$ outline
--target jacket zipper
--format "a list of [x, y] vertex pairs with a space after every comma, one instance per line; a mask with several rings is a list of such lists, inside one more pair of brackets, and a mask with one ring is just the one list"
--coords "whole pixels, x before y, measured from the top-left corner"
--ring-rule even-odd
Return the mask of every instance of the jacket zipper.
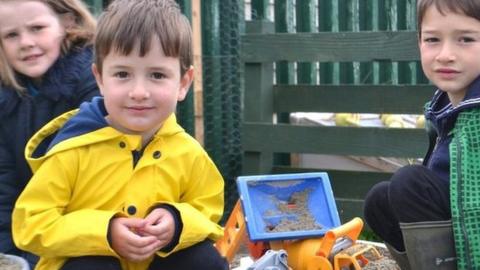
[[471, 269], [472, 264], [469, 256], [470, 252], [469, 242], [467, 236], [467, 232], [465, 226], [463, 208], [463, 190], [461, 190], [461, 185], [463, 180], [461, 168], [461, 160], [462, 156], [460, 140], [458, 136], [455, 136], [455, 139], [457, 147], [456, 151], [457, 153], [457, 159], [456, 163], [457, 171], [457, 184], [458, 198], [459, 216], [461, 228], [463, 234], [465, 249], [466, 258], [467, 262], [467, 269]]

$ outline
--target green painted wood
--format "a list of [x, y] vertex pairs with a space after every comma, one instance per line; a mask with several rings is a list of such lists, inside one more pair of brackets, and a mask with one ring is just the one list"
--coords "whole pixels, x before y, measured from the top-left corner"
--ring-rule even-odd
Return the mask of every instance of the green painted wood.
[[[275, 33], [291, 33], [295, 32], [294, 25], [294, 17], [292, 12], [295, 7], [293, 0], [274, 0], [274, 15]], [[295, 74], [294, 63], [290, 63], [285, 61], [279, 61], [275, 63], [275, 69], [276, 79], [277, 83], [294, 83], [295, 78]], [[274, 163], [277, 163], [286, 165], [290, 164], [290, 155], [286, 154], [274, 154]], [[289, 113], [283, 113], [277, 115], [278, 122], [283, 123], [289, 123]]]
[[[273, 33], [275, 32], [274, 25], [272, 22], [263, 20], [252, 20], [254, 21], [249, 21], [245, 23], [245, 32], [248, 33], [258, 33], [256, 34], [263, 33]], [[242, 39], [242, 43], [243, 41], [243, 37], [239, 37]]]
[[342, 224], [347, 222], [354, 218], [354, 217], [358, 217], [363, 218], [363, 200], [355, 200], [347, 198], [335, 198], [338, 213], [339, 213], [340, 220]]
[[[419, 57], [414, 22], [415, 1], [392, 0], [318, 0], [318, 33], [303, 33], [293, 34], [285, 28], [279, 31], [278, 25], [285, 22], [275, 22], [278, 33], [263, 36], [248, 34], [242, 37], [242, 56], [247, 68], [255, 66], [249, 73], [257, 73], [257, 77], [248, 75], [257, 81], [246, 82], [245, 93], [251, 101], [245, 103], [245, 122], [243, 128], [243, 147], [246, 152], [246, 170], [252, 174], [265, 173], [288, 173], [306, 171], [319, 171], [319, 169], [297, 168], [289, 166], [281, 166], [272, 159], [274, 153], [306, 153], [417, 158], [423, 157], [428, 143], [425, 131], [420, 129], [359, 128], [353, 127], [298, 126], [287, 124], [273, 124], [271, 110], [279, 115], [285, 112], [301, 111], [306, 112], [414, 113], [422, 113], [424, 103], [431, 98], [434, 88], [427, 83], [418, 63]], [[364, 196], [374, 184], [390, 178], [391, 173], [323, 170], [328, 171], [342, 223], [356, 216], [362, 217]], [[277, 85], [262, 76], [267, 73], [264, 64], [277, 62], [280, 71], [290, 63], [298, 62], [297, 80], [301, 85], [292, 85], [292, 77], [277, 77]], [[296, 0], [297, 32], [315, 32], [315, 30], [302, 30], [309, 14], [304, 14], [310, 2]], [[320, 86], [310, 85], [309, 77], [304, 77], [304, 66], [316, 61], [320, 62]], [[276, 18], [284, 20], [293, 9], [280, 9], [275, 7]], [[254, 84], [262, 84], [261, 88], [269, 93], [246, 94]], [[275, 5], [287, 5], [290, 0], [276, 0]], [[425, 85], [411, 85], [419, 82]], [[266, 106], [269, 110], [263, 110], [262, 106]], [[398, 29], [406, 31], [393, 31]]]
[[[332, 4], [331, 15], [330, 15], [332, 27], [329, 31], [335, 32], [339, 32], [340, 30], [340, 18], [341, 14], [340, 6], [342, 6], [342, 4], [341, 0], [331, 0]], [[332, 83], [335, 84], [339, 84], [342, 79], [341, 78], [342, 76], [340, 68], [340, 63], [336, 62], [332, 63], [331, 62], [332, 76]]]
[[[273, 64], [245, 64], [245, 89], [250, 89], [244, 93], [244, 96], [245, 107], [252, 109], [244, 110], [244, 120], [250, 121], [267, 122], [272, 121], [273, 109], [272, 84], [273, 78]], [[259, 152], [255, 150], [250, 152], [246, 149], [244, 151], [242, 174], [244, 175], [261, 173], [265, 174], [270, 172], [273, 162], [273, 153], [268, 150]], [[244, 142], [243, 135], [242, 136], [242, 146]]]
[[242, 175], [250, 175], [269, 174], [271, 173], [273, 161], [273, 153], [269, 152], [263, 152], [246, 151], [244, 154], [243, 160]]
[[222, 90], [222, 74], [219, 68], [221, 65], [221, 36], [220, 15], [220, 0], [203, 0], [201, 7], [202, 17], [201, 15], [202, 27], [202, 49], [203, 55], [202, 59], [203, 85], [204, 128], [205, 132], [204, 141], [204, 145], [206, 149], [216, 162], [220, 163], [222, 154], [222, 148], [217, 146], [222, 139], [222, 106], [221, 102], [212, 102], [213, 98], [221, 96]]
[[275, 112], [345, 112], [378, 113], [407, 114], [422, 114], [424, 105], [433, 95], [435, 88], [430, 85], [276, 85], [273, 87], [274, 99], [274, 108]]
[[[333, 16], [332, 12], [333, 8], [332, 1], [330, 0], [318, 0], [318, 32], [329, 32], [333, 30]], [[334, 65], [331, 63], [319, 63], [319, 69], [320, 83], [325, 84], [332, 84], [334, 80], [333, 81], [334, 75]]]
[[[375, 0], [369, 1], [360, 1], [359, 6], [359, 13], [360, 11], [359, 19], [359, 31], [370, 31], [374, 30], [374, 22], [377, 17], [374, 9], [376, 2]], [[374, 63], [368, 63], [362, 62], [364, 63], [360, 63], [359, 72], [359, 84], [370, 84], [374, 83], [375, 72]]]
[[[244, 106], [252, 109], [243, 110], [244, 115], [243, 118], [248, 121], [271, 122], [273, 115], [273, 63], [246, 63], [244, 67], [244, 77], [245, 89], [249, 90], [244, 92]], [[255, 151], [250, 152], [246, 151], [243, 158], [243, 163], [242, 174], [265, 173], [269, 172], [273, 163], [273, 156], [272, 152], [268, 151], [259, 152]], [[247, 24], [247, 29], [255, 31], [272, 32], [274, 26], [272, 23], [260, 22], [257, 21], [252, 24]]]
[[[377, 11], [378, 17], [376, 27], [372, 30], [377, 31], [386, 31], [391, 30], [390, 21], [390, 14], [389, 16], [390, 8], [390, 0], [375, 0], [377, 5]], [[391, 74], [392, 68], [391, 63], [373, 63], [377, 65], [376, 75], [377, 77], [375, 81], [377, 83], [381, 83], [392, 84]]]
[[[315, 32], [315, 20], [314, 14], [315, 8], [313, 0], [305, 0], [297, 2], [296, 7], [296, 32]], [[311, 63], [299, 62], [297, 65], [297, 82], [300, 83], [311, 84], [316, 82], [316, 69], [315, 65]]]
[[191, 20], [192, 10], [191, 4], [191, 0], [177, 0], [175, 1], [179, 4], [183, 14], [189, 18], [189, 20]]
[[[186, 97], [182, 102], [178, 103], [176, 112], [177, 120], [182, 127], [186, 130], [186, 132], [193, 136], [195, 135], [195, 122], [194, 111], [193, 84]], [[183, 14], [188, 17], [191, 22], [191, 0], [177, 0], [176, 2], [180, 5]]]
[[[338, 28], [340, 32], [345, 32], [358, 31], [356, 25], [358, 13], [356, 2], [357, 4], [357, 0], [338, 0]], [[342, 62], [338, 64], [339, 74], [339, 84], [349, 84], [354, 83], [354, 70], [353, 63]], [[351, 60], [355, 62], [355, 59]]]
[[[274, 8], [274, 15], [275, 33], [291, 33], [295, 32], [293, 26], [293, 16], [292, 11], [294, 7], [292, 0], [276, 0]], [[289, 63], [286, 61], [277, 61], [276, 64], [276, 78], [277, 82], [282, 83], [294, 83], [294, 67], [293, 63]], [[281, 121], [288, 121], [288, 116], [281, 116]]]
[[355, 127], [304, 126], [297, 125], [277, 124], [276, 125], [250, 122], [245, 122], [243, 126], [243, 131], [242, 135], [243, 143], [243, 147], [245, 151], [256, 151], [260, 152], [265, 151], [283, 153], [308, 153], [345, 155], [419, 158], [423, 156], [427, 149], [428, 143], [426, 132], [422, 129], [388, 128], [366, 127], [361, 128]]
[[231, 161], [241, 160], [241, 144], [240, 140], [241, 112], [241, 87], [243, 80], [241, 71], [243, 65], [239, 58], [240, 26], [243, 22], [243, 9], [237, 1], [220, 1], [220, 26], [222, 30], [220, 33], [220, 39], [221, 43], [220, 50], [220, 62], [221, 66], [216, 68], [220, 73], [222, 78], [221, 91], [221, 95], [215, 97], [215, 100], [220, 100], [222, 129], [221, 141], [217, 141], [217, 145], [221, 148], [221, 159], [223, 162], [217, 166], [221, 167], [224, 175], [235, 176], [239, 173], [239, 167], [230, 165]]
[[251, 0], [251, 16], [252, 20], [264, 20], [268, 18], [267, 10], [268, 10], [269, 1], [267, 0]]
[[245, 62], [296, 61], [311, 61], [330, 62], [341, 61], [345, 62], [352, 61], [413, 61], [419, 59], [416, 34], [414, 31], [403, 31], [393, 32], [389, 31], [377, 32], [364, 31], [364, 32], [332, 33], [323, 32], [321, 33], [299, 33], [293, 34], [289, 33], [267, 34], [263, 35], [257, 34], [247, 34], [242, 36], [242, 57]]
[[103, 10], [104, 6], [104, 2], [108, 2], [109, 1], [99, 0], [84, 0], [85, 3], [93, 14], [96, 16], [98, 16]]

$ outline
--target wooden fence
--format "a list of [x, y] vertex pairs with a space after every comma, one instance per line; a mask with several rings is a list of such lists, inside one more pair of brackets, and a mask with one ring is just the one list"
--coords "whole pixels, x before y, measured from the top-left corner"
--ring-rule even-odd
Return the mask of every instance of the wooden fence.
[[[373, 69], [374, 64], [389, 64], [399, 61], [417, 61], [419, 57], [415, 31], [385, 31], [294, 33], [273, 33], [274, 27], [272, 23], [263, 20], [249, 22], [246, 27], [247, 33], [241, 37], [242, 60], [244, 64], [245, 89], [244, 94], [244, 111], [242, 140], [244, 152], [243, 175], [309, 171], [313, 169], [297, 168], [290, 166], [283, 166], [274, 161], [274, 153], [302, 153], [410, 158], [422, 158], [428, 145], [427, 136], [423, 129], [409, 128], [313, 126], [309, 126], [287, 123], [280, 123], [274, 119], [280, 114], [295, 112], [371, 113], [380, 114], [421, 114], [425, 103], [433, 94], [433, 86], [426, 84], [322, 84], [279, 82], [275, 79], [274, 63], [317, 62], [321, 64], [344, 62], [368, 62]], [[328, 171], [341, 218], [343, 222], [354, 216], [362, 216], [362, 207], [365, 194], [373, 184], [383, 180], [388, 180], [390, 173], [376, 172], [318, 169], [314, 171]]]

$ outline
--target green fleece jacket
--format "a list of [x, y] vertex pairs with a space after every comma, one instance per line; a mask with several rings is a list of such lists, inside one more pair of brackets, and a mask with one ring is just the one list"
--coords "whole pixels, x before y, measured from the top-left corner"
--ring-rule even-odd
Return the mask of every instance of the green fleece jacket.
[[453, 130], [453, 139], [450, 145], [450, 197], [455, 244], [458, 261], [457, 262], [458, 269], [480, 269], [480, 108], [474, 108], [462, 112], [459, 115]]

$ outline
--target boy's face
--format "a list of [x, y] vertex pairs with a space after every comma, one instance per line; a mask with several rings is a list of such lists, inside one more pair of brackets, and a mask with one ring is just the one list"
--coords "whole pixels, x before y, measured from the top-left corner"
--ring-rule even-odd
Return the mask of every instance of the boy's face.
[[423, 70], [427, 77], [440, 89], [448, 93], [449, 98], [453, 105], [457, 105], [464, 98], [469, 86], [475, 78], [480, 75], [480, 21], [462, 14], [453, 13], [448, 11], [443, 16], [433, 5], [426, 10], [421, 27], [421, 36], [419, 45]]
[[138, 134], [148, 139], [160, 128], [168, 116], [175, 111], [177, 102], [183, 100], [187, 93], [193, 77], [193, 71], [192, 67], [181, 77], [180, 72], [180, 65], [179, 58], [165, 56], [159, 42], [158, 38], [153, 38], [150, 50], [144, 57], [139, 57], [139, 46], [138, 42], [129, 55], [122, 55], [115, 51], [111, 51], [103, 60], [103, 69], [101, 74], [93, 64], [93, 71], [104, 99], [106, 109], [108, 113], [107, 120], [111, 126], [120, 131], [130, 134]]

